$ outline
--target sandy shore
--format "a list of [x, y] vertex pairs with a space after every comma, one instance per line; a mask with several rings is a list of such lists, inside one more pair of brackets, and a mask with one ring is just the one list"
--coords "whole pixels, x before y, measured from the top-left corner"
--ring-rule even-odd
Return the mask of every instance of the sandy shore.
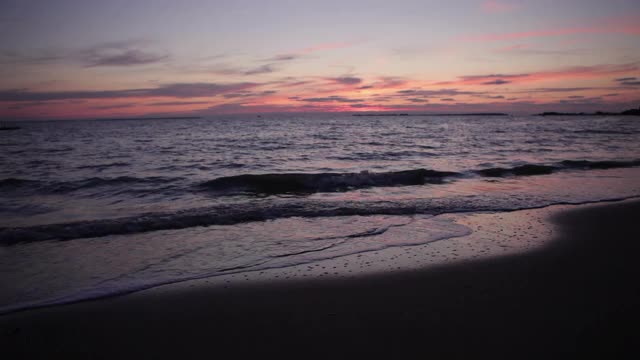
[[637, 357], [640, 332], [633, 330], [640, 319], [640, 269], [637, 258], [640, 251], [640, 201], [574, 207], [556, 214], [550, 219], [556, 232], [552, 242], [530, 251], [486, 258], [482, 257], [418, 268], [364, 275], [307, 280], [237, 282], [229, 286], [186, 286], [170, 291], [149, 291], [121, 297], [11, 314], [0, 317], [0, 344], [4, 354], [16, 354], [12, 358], [50, 358], [57, 354], [82, 358], [175, 358], [216, 357], [227, 351], [234, 355], [246, 353], [288, 355], [299, 357], [359, 355], [404, 354], [414, 357], [455, 358], [486, 356], [523, 359], [582, 354]]

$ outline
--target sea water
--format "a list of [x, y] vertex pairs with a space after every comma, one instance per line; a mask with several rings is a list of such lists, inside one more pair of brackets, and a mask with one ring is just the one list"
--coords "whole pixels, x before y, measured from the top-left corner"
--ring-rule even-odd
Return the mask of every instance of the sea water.
[[412, 246], [469, 235], [470, 229], [442, 215], [454, 213], [499, 212], [561, 204], [573, 204], [640, 197], [640, 118], [631, 116], [354, 116], [347, 114], [223, 115], [196, 119], [62, 121], [21, 122], [21, 129], [0, 134], [0, 308], [2, 312], [119, 294], [192, 279], [293, 266], [397, 247]]

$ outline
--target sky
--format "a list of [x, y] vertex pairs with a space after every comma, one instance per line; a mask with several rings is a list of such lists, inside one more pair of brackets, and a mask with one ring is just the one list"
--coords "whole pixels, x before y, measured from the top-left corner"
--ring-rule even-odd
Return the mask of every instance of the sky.
[[0, 4], [0, 119], [47, 119], [170, 116], [196, 116], [236, 113], [299, 112], [504, 112], [522, 114], [550, 111], [617, 111], [640, 107], [640, 0], [538, 0], [386, 1], [184, 0], [101, 0], [3, 0]]

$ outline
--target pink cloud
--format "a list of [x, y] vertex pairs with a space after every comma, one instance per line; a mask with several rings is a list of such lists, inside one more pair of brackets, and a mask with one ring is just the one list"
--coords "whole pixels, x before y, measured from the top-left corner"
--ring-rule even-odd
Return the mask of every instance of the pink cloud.
[[485, 1], [482, 5], [482, 10], [486, 13], [501, 13], [510, 12], [516, 9], [518, 5], [507, 3], [491, 0]]
[[583, 79], [598, 78], [617, 75], [632, 74], [640, 70], [638, 63], [629, 63], [625, 64], [601, 64], [589, 66], [576, 66], [563, 68], [554, 70], [517, 74], [501, 74], [475, 75], [461, 76], [456, 80], [436, 83], [435, 85], [499, 85], [528, 83], [540, 81], [551, 81], [563, 79]]

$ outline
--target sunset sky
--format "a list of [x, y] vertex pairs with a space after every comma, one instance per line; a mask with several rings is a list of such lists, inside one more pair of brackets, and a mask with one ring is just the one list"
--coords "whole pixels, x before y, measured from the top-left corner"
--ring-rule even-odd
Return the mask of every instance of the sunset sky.
[[0, 119], [39, 119], [185, 115], [206, 115], [228, 113], [363, 111], [471, 112], [494, 111], [526, 114], [544, 111], [617, 111], [640, 106], [640, 0], [556, 0], [374, 1], [292, 1], [119, 0], [105, 1], [69, 0], [44, 1], [26, 0], [3, 0], [0, 5]]

